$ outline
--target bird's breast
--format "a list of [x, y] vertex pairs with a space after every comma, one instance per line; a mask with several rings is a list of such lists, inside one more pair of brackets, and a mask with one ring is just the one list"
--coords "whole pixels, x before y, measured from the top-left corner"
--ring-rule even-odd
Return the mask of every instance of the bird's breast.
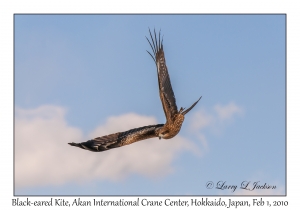
[[182, 124], [184, 120], [184, 115], [180, 114], [179, 114], [174, 118], [176, 119], [172, 122], [167, 124], [166, 127], [167, 127], [169, 132], [166, 134], [162, 136], [161, 137], [165, 139], [169, 139], [175, 137], [179, 132], [181, 128]]

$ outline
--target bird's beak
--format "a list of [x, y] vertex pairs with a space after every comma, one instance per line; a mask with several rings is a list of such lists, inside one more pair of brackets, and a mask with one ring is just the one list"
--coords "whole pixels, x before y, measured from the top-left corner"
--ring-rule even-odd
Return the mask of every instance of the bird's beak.
[[161, 137], [159, 135], [159, 140], [161, 140]]

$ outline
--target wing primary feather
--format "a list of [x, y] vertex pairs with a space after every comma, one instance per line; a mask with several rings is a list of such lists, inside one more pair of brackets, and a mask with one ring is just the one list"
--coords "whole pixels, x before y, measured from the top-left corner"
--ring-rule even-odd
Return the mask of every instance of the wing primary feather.
[[160, 38], [161, 28], [159, 31], [159, 48], [161, 48]]
[[[155, 54], [154, 48], [153, 47], [148, 38], [146, 37], [147, 40], [151, 47], [154, 54]], [[153, 56], [152, 55], [152, 57], [153, 57]]]
[[150, 36], [155, 50], [154, 53], [155, 55], [157, 53], [157, 49], [154, 42], [150, 29], [149, 30]]
[[155, 63], [155, 60], [151, 53], [150, 52], [146, 50], [152, 58], [154, 61]]
[[[159, 45], [157, 44], [156, 31], [155, 33], [155, 29], [154, 27], [154, 33], [155, 39], [156, 49]], [[157, 52], [159, 50], [158, 48]]]

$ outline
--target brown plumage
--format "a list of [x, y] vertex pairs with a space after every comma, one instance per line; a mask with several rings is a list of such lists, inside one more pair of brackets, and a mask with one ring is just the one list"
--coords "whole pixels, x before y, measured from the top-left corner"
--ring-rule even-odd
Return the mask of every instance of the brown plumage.
[[152, 125], [136, 128], [126, 131], [95, 138], [81, 143], [68, 143], [72, 146], [75, 146], [84, 149], [92, 151], [97, 152], [105, 151], [110, 149], [123, 146], [139, 141], [155, 137], [166, 139], [170, 139], [177, 135], [181, 128], [181, 126], [184, 120], [184, 115], [188, 113], [198, 102], [201, 98], [201, 97], [189, 108], [185, 110], [181, 107], [179, 111], [178, 111], [174, 94], [171, 84], [169, 75], [165, 59], [163, 48], [162, 40], [159, 33], [157, 41], [156, 33], [154, 29], [154, 38], [149, 30], [151, 41], [146, 37], [153, 51], [153, 55], [147, 51], [151, 56], [156, 64], [157, 70], [159, 89], [159, 93], [163, 108], [166, 118], [166, 123], [162, 124]]

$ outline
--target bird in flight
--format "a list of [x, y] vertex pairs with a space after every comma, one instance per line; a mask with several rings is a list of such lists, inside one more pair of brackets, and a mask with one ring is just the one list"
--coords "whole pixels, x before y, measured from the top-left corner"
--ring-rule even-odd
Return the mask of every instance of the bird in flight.
[[156, 65], [157, 71], [159, 90], [159, 94], [162, 104], [166, 119], [166, 123], [164, 124], [150, 125], [142, 127], [132, 129], [124, 132], [120, 132], [92, 139], [85, 142], [79, 143], [69, 143], [69, 145], [77, 147], [95, 152], [100, 152], [134, 143], [135, 142], [155, 137], [166, 139], [170, 139], [177, 135], [180, 130], [186, 114], [197, 104], [201, 97], [193, 104], [188, 109], [180, 108], [180, 110], [177, 109], [176, 101], [173, 90], [171, 84], [169, 75], [164, 54], [163, 45], [163, 38], [161, 40], [160, 31], [158, 35], [158, 39], [154, 28], [154, 33], [153, 37], [149, 28], [149, 30], [151, 41], [146, 36], [146, 38], [150, 45], [153, 52], [153, 54], [147, 51], [153, 59]]

